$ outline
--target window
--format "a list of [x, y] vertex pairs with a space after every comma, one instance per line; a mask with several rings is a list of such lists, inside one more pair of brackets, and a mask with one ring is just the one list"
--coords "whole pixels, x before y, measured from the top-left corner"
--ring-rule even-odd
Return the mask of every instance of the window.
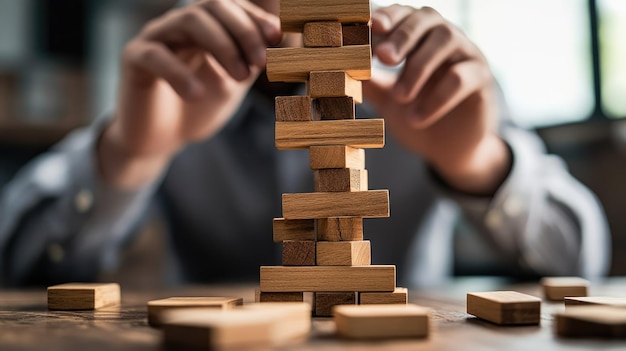
[[601, 62], [602, 104], [604, 111], [611, 117], [622, 117], [626, 116], [626, 2], [622, 0], [599, 0], [598, 5], [600, 53]]

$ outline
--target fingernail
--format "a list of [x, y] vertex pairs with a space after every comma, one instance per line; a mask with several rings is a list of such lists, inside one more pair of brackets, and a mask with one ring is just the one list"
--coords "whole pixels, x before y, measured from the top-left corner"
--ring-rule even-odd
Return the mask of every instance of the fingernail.
[[253, 60], [256, 65], [260, 66], [264, 66], [266, 61], [266, 50], [264, 49], [257, 49], [253, 54]]
[[396, 57], [397, 55], [396, 48], [392, 43], [388, 42], [382, 42], [376, 49], [379, 56], [384, 56], [383, 60], [387, 61], [391, 61], [396, 62]]
[[386, 31], [390, 29], [391, 25], [391, 21], [389, 17], [388, 16], [384, 14], [379, 12], [375, 12], [372, 16], [374, 20], [379, 22], [382, 28], [382, 29]]

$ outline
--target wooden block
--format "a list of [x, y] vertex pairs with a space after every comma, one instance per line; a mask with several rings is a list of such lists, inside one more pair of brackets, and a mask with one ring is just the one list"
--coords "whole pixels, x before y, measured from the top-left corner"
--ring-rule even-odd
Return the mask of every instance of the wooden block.
[[557, 335], [564, 337], [580, 337], [603, 338], [618, 338], [622, 339], [626, 338], [626, 309], [607, 306], [570, 306], [565, 311], [554, 314], [554, 330]]
[[331, 145], [344, 145], [351, 146], [355, 148], [380, 148], [384, 147], [385, 140], [384, 133], [384, 120], [380, 119], [359, 119], [355, 120], [338, 120], [322, 121], [300, 122], [296, 123], [290, 122], [275, 122], [275, 142], [276, 148], [280, 150], [299, 149], [305, 149], [312, 146]]
[[243, 298], [225, 297], [171, 297], [171, 298], [149, 301], [147, 306], [148, 310], [148, 321], [150, 325], [157, 326], [163, 324], [163, 320], [162, 317], [166, 311], [170, 311], [179, 309], [202, 308], [211, 308], [224, 310], [227, 309], [231, 309], [237, 306], [241, 306], [243, 303]]
[[395, 291], [395, 265], [372, 265], [370, 266], [310, 266], [306, 267], [290, 266], [261, 266], [260, 271], [260, 291], [265, 292], [286, 292], [299, 291], [322, 292], [369, 291]]
[[312, 71], [310, 74], [308, 88], [309, 95], [313, 98], [332, 97], [343, 97], [347, 96], [353, 98], [355, 103], [359, 104], [363, 102], [362, 91], [362, 82], [351, 77], [344, 71]]
[[281, 0], [280, 3], [280, 15], [282, 30], [285, 32], [302, 32], [304, 26], [307, 22], [324, 21], [337, 21], [343, 23], [368, 23], [370, 20], [371, 13], [369, 0]]
[[371, 32], [370, 28], [367, 24], [363, 24], [349, 25], [343, 25], [342, 32], [342, 39], [343, 45], [366, 45], [371, 44]]
[[371, 49], [370, 45], [357, 45], [353, 46], [348, 46], [332, 48], [273, 48], [267, 49], [267, 77], [270, 82], [307, 82], [309, 79], [309, 73], [313, 71], [330, 71], [339, 70], [346, 71], [353, 79], [360, 80], [369, 80], [371, 77]]
[[368, 190], [368, 183], [367, 170], [343, 168], [336, 169], [325, 169], [314, 171], [314, 187], [316, 192], [343, 192], [366, 191]]
[[315, 265], [315, 241], [290, 241], [283, 241], [282, 254], [282, 264], [286, 266], [310, 266]]
[[389, 195], [388, 190], [373, 190], [369, 191], [347, 192], [307, 193], [282, 194], [282, 205], [284, 217], [288, 219], [303, 219], [312, 218], [316, 219], [334, 217], [355, 217], [378, 218], [389, 217]]
[[566, 307], [570, 306], [585, 305], [602, 305], [616, 307], [626, 307], [626, 297], [606, 297], [594, 296], [592, 297], [565, 297], [564, 301]]
[[286, 220], [283, 218], [275, 218], [273, 221], [273, 242], [278, 243], [289, 240], [309, 241], [313, 241], [316, 239], [315, 226], [315, 221], [312, 219]]
[[355, 119], [355, 103], [353, 97], [326, 97], [324, 98], [318, 98], [313, 100], [312, 109], [312, 120], [332, 120], [351, 119]]
[[546, 277], [541, 280], [541, 282], [545, 298], [552, 301], [563, 301], [565, 297], [580, 297], [587, 296], [587, 290], [589, 285], [589, 281], [576, 277]]
[[512, 291], [495, 291], [491, 292], [467, 293], [467, 313], [496, 324], [507, 325], [518, 325], [539, 324], [540, 318], [541, 300], [536, 297]]
[[317, 249], [316, 262], [317, 266], [356, 266], [371, 265], [371, 249], [369, 241], [337, 241], [333, 242], [327, 241], [319, 241], [315, 244]]
[[65, 284], [55, 285], [47, 288], [48, 300], [48, 309], [53, 310], [92, 310], [107, 306], [119, 305], [121, 299], [120, 286], [116, 283], [69, 283]]
[[264, 303], [273, 302], [304, 302], [304, 292], [261, 292], [259, 288], [255, 292], [255, 302], [260, 302]]
[[348, 146], [340, 145], [332, 145], [328, 146], [314, 146], [310, 147], [310, 166], [312, 170], [321, 169], [345, 168], [360, 169], [365, 169], [365, 153], [364, 149], [356, 149]]
[[401, 337], [422, 338], [428, 336], [429, 330], [431, 312], [428, 308], [412, 304], [402, 305], [393, 305], [386, 304], [382, 305], [344, 305], [334, 307], [333, 312], [338, 334], [343, 337], [361, 339], [388, 338], [397, 338]]
[[317, 237], [319, 241], [354, 241], [363, 240], [363, 218], [359, 217], [332, 217], [328, 218], [317, 219]]
[[303, 37], [304, 47], [341, 47], [343, 43], [342, 26], [340, 22], [309, 22], [304, 24], [303, 33]]
[[397, 287], [393, 292], [363, 292], [359, 294], [359, 303], [363, 305], [366, 304], [408, 304], [408, 288]]
[[276, 121], [286, 122], [299, 121], [311, 121], [311, 98], [308, 96], [280, 96], [275, 98]]
[[315, 316], [320, 317], [332, 317], [332, 310], [334, 306], [341, 305], [353, 305], [357, 303], [357, 296], [356, 292], [318, 292], [314, 294], [315, 298]]

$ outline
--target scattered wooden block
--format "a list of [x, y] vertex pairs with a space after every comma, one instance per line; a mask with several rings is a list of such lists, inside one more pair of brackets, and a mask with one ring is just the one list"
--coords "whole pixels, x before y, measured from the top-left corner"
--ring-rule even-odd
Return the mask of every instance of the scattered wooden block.
[[587, 296], [587, 292], [589, 284], [589, 281], [576, 277], [546, 277], [541, 280], [541, 282], [545, 298], [552, 301], [563, 301], [565, 297], [578, 297]]
[[360, 169], [365, 169], [365, 154], [364, 149], [357, 149], [343, 145], [331, 145], [329, 146], [314, 146], [310, 147], [310, 166], [312, 170], [321, 169], [345, 168]]
[[371, 31], [369, 25], [365, 24], [358, 24], [354, 25], [344, 25], [342, 29], [342, 39], [343, 45], [366, 45], [371, 44]]
[[231, 309], [237, 306], [241, 306], [243, 303], [243, 298], [225, 297], [171, 297], [171, 298], [149, 301], [147, 306], [148, 310], [148, 321], [150, 325], [157, 326], [163, 324], [163, 321], [162, 317], [165, 311], [171, 311], [177, 309], [202, 308], [227, 309]]
[[312, 218], [316, 219], [334, 217], [355, 217], [378, 218], [389, 217], [389, 195], [388, 190], [372, 190], [368, 191], [346, 192], [304, 193], [282, 194], [282, 205], [284, 217], [288, 219], [307, 219]]
[[563, 337], [585, 337], [618, 338], [622, 339], [626, 338], [626, 309], [606, 306], [570, 306], [565, 311], [554, 314], [554, 330], [557, 335]]
[[317, 219], [317, 237], [319, 241], [356, 241], [363, 240], [363, 218], [359, 217], [332, 217], [328, 218]]
[[332, 97], [352, 97], [355, 103], [359, 104], [363, 102], [362, 91], [362, 85], [361, 81], [354, 79], [344, 71], [312, 71], [310, 74], [308, 88], [309, 95], [313, 98]]
[[304, 25], [309, 22], [322, 21], [337, 21], [343, 23], [368, 23], [370, 20], [371, 13], [369, 0], [343, 0], [339, 2], [335, 0], [281, 0], [280, 5], [280, 15], [282, 30], [285, 32], [302, 32]]
[[540, 318], [541, 300], [536, 297], [512, 291], [495, 291], [491, 292], [479, 292], [467, 294], [467, 313], [496, 324], [507, 325], [518, 325], [539, 324]]
[[420, 338], [427, 337], [429, 333], [430, 317], [431, 313], [430, 309], [412, 304], [402, 305], [358, 305], [352, 306], [348, 305], [336, 306], [333, 310], [334, 319], [337, 326], [337, 331], [340, 336], [348, 338], [362, 339], [385, 338], [398, 338], [403, 337]]
[[355, 119], [355, 103], [353, 97], [326, 97], [324, 98], [317, 98], [313, 100], [312, 109], [312, 120], [332, 120], [351, 119]]
[[273, 242], [278, 243], [289, 240], [309, 241], [313, 241], [316, 239], [315, 226], [315, 221], [312, 219], [288, 220], [281, 218], [275, 218], [273, 221]]
[[393, 292], [363, 292], [359, 294], [359, 303], [363, 305], [368, 304], [408, 304], [408, 288], [397, 287]]
[[91, 310], [114, 305], [119, 305], [121, 300], [120, 286], [116, 283], [69, 283], [65, 284], [55, 285], [47, 288], [48, 300], [48, 309], [53, 310]]
[[286, 266], [310, 266], [315, 265], [315, 241], [293, 241], [289, 240], [283, 242], [282, 253], [282, 264]]
[[315, 244], [317, 249], [316, 262], [317, 266], [356, 266], [371, 265], [371, 249], [369, 241], [337, 241], [333, 242], [329, 241], [319, 241]]
[[311, 113], [312, 105], [310, 96], [278, 96], [275, 100], [276, 121], [286, 122], [299, 121], [311, 121]]
[[357, 298], [356, 292], [318, 292], [314, 293], [315, 299], [315, 316], [320, 317], [332, 317], [332, 310], [334, 306], [341, 305], [353, 305], [357, 303], [356, 296]]
[[275, 127], [275, 142], [276, 148], [280, 150], [299, 149], [305, 149], [312, 146], [335, 145], [344, 145], [351, 146], [355, 148], [380, 148], [384, 147], [385, 140], [384, 133], [384, 121], [381, 119], [359, 119], [355, 120], [338, 120], [322, 121], [300, 122], [296, 123], [288, 122], [276, 122]]
[[343, 192], [366, 191], [368, 190], [368, 181], [367, 170], [344, 168], [337, 169], [325, 169], [314, 171], [314, 187], [316, 192]]
[[564, 301], [566, 307], [570, 306], [585, 305], [602, 305], [616, 307], [626, 307], [626, 297], [605, 297], [595, 296], [593, 297], [565, 297]]
[[340, 22], [309, 22], [304, 24], [303, 33], [303, 39], [304, 47], [340, 47], [343, 45], [342, 26]]
[[332, 48], [273, 48], [267, 49], [267, 77], [270, 82], [307, 82], [309, 79], [309, 73], [313, 71], [328, 71], [341, 70], [345, 71], [353, 78], [359, 80], [369, 80], [371, 76], [371, 49], [370, 45], [357, 45]]
[[272, 302], [304, 302], [304, 292], [261, 292], [259, 288], [255, 292], [255, 302], [261, 302], [265, 303]]
[[372, 265], [370, 266], [305, 266], [301, 267], [295, 266], [261, 266], [260, 271], [260, 291], [265, 292], [286, 292], [299, 291], [322, 292], [369, 291], [395, 291], [395, 265]]

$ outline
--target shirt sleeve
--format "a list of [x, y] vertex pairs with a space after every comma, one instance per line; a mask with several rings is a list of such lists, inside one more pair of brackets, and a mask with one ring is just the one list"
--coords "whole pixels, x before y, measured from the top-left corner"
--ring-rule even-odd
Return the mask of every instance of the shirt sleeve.
[[157, 182], [146, 184], [137, 191], [122, 191], [108, 186], [99, 177], [95, 148], [96, 143], [108, 119], [104, 119], [92, 126], [74, 132], [50, 151], [38, 157], [21, 170], [5, 187], [0, 197], [0, 269], [2, 282], [6, 287], [29, 284], [46, 284], [65, 281], [89, 281], [95, 279], [98, 272], [115, 264], [118, 249], [140, 219], [152, 196]]

